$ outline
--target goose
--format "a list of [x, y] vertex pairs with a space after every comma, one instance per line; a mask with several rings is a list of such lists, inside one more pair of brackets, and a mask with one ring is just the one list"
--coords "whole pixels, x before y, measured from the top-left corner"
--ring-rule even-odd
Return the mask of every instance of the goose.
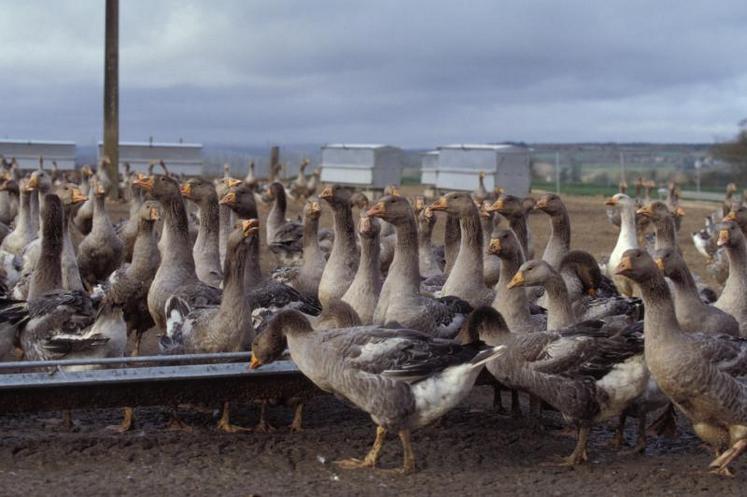
[[284, 311], [275, 317], [264, 332], [258, 335], [252, 347], [251, 367], [256, 368], [278, 359], [287, 346], [292, 359], [303, 373], [320, 388], [345, 399], [369, 414], [376, 425], [376, 439], [372, 448], [363, 459], [343, 459], [335, 463], [343, 469], [375, 467], [387, 432], [397, 432], [404, 450], [403, 465], [397, 471], [404, 474], [412, 473], [417, 468], [411, 442], [411, 431], [433, 422], [454, 407], [468, 395], [484, 364], [502, 353], [504, 347], [482, 347], [476, 337], [464, 346], [452, 341], [434, 338], [413, 330], [372, 327], [357, 327], [315, 332], [306, 318], [294, 311]]
[[380, 269], [379, 250], [380, 252], [379, 235], [380, 228], [378, 220], [364, 215], [360, 219], [359, 229], [360, 249], [360, 259], [357, 271], [352, 283], [343, 296], [341, 300], [349, 305], [357, 314], [362, 324], [372, 324], [377, 304], [383, 283]]
[[495, 287], [496, 294], [492, 305], [503, 317], [512, 331], [520, 333], [540, 331], [547, 329], [547, 316], [542, 314], [531, 314], [528, 303], [526, 293], [520, 289], [509, 288], [509, 283], [524, 262], [522, 248], [513, 230], [503, 228], [495, 233], [489, 245], [489, 251], [501, 260], [501, 269], [500, 278]]
[[24, 181], [19, 185], [20, 195], [19, 207], [14, 229], [0, 244], [0, 250], [12, 256], [20, 256], [24, 248], [33, 240], [37, 237], [37, 232], [34, 228], [30, 206], [31, 198], [36, 192], [28, 188]]
[[[236, 352], [246, 348], [254, 340], [254, 329], [252, 324], [250, 304], [245, 297], [244, 280], [244, 272], [246, 268], [246, 260], [250, 255], [248, 240], [259, 232], [259, 223], [254, 220], [243, 220], [240, 228], [234, 231], [229, 238], [222, 300], [219, 306], [200, 307], [192, 309], [188, 303], [177, 296], [170, 297], [166, 302], [167, 326], [166, 334], [161, 337], [159, 344], [161, 352], [167, 354]], [[230, 423], [229, 404], [226, 400], [223, 407], [223, 413], [218, 425], [219, 429], [227, 432], [250, 431]]]
[[92, 228], [92, 224], [94, 207], [94, 195], [91, 194], [91, 185], [94, 180], [94, 173], [89, 166], [85, 165], [80, 169], [81, 177], [81, 184], [80, 189], [83, 194], [88, 196], [88, 200], [79, 208], [73, 221], [75, 226], [82, 235], [87, 235]]
[[496, 285], [500, 276], [500, 259], [489, 252], [489, 246], [491, 237], [495, 229], [496, 224], [495, 220], [496, 214], [487, 210], [491, 203], [486, 200], [479, 207], [480, 218], [482, 226], [483, 242], [483, 272], [485, 285], [491, 288]]
[[137, 178], [134, 183], [146, 191], [161, 204], [163, 217], [163, 230], [159, 244], [159, 250], [162, 255], [159, 266], [148, 292], [148, 308], [152, 318], [159, 330], [166, 331], [166, 317], [164, 313], [166, 301], [173, 295], [177, 295], [191, 306], [198, 306], [219, 304], [221, 296], [221, 291], [202, 282], [197, 278], [194, 260], [190, 246], [186, 211], [180, 192], [180, 185], [176, 179], [163, 175], [155, 175]]
[[655, 251], [654, 258], [656, 265], [671, 282], [670, 288], [679, 325], [685, 332], [702, 332], [716, 334], [740, 335], [740, 326], [736, 319], [731, 315], [716, 307], [704, 303], [699, 295], [695, 281], [679, 251], [672, 248], [665, 248]]
[[[619, 263], [623, 254], [626, 250], [638, 247], [638, 241], [636, 235], [636, 230], [635, 207], [633, 200], [625, 194], [618, 193], [609, 198], [605, 203], [608, 206], [614, 206], [620, 211], [621, 219], [621, 223], [620, 230], [616, 244], [612, 252], [609, 257], [608, 268], [611, 272]], [[629, 281], [613, 274], [609, 274], [622, 295], [632, 296], [632, 287]]]
[[508, 288], [531, 286], [543, 286], [545, 290], [547, 309], [547, 329], [555, 330], [567, 327], [582, 321], [595, 320], [606, 320], [611, 323], [626, 325], [632, 320], [636, 320], [641, 310], [636, 301], [621, 298], [601, 299], [601, 302], [582, 300], [571, 301], [568, 292], [565, 282], [558, 272], [553, 269], [547, 262], [540, 260], [530, 260], [521, 265], [519, 269], [508, 284]]
[[441, 197], [429, 207], [434, 211], [445, 211], [459, 216], [461, 235], [461, 242], [459, 253], [452, 269], [441, 291], [441, 296], [454, 296], [467, 302], [473, 307], [492, 303], [494, 296], [494, 292], [485, 286], [483, 271], [484, 267], [483, 258], [483, 233], [478, 210], [468, 193], [462, 192], [452, 192]]
[[649, 375], [643, 356], [644, 342], [640, 327], [629, 327], [618, 333], [613, 333], [594, 322], [560, 331], [552, 331], [524, 334], [511, 332], [500, 314], [492, 307], [482, 307], [473, 312], [467, 324], [470, 333], [489, 345], [506, 347], [504, 355], [488, 362], [486, 368], [500, 382], [511, 387], [523, 389], [538, 397], [559, 411], [567, 421], [575, 425], [578, 430], [577, 444], [572, 454], [563, 460], [562, 465], [575, 465], [587, 462], [587, 445], [591, 427], [595, 424], [620, 415], [645, 391]]
[[304, 207], [303, 215], [304, 221], [303, 244], [303, 262], [300, 268], [290, 283], [293, 287], [306, 297], [316, 299], [318, 294], [319, 285], [326, 263], [326, 257], [319, 244], [319, 221], [321, 214], [321, 207], [318, 201], [313, 200], [307, 202]]
[[140, 221], [140, 208], [145, 200], [145, 196], [142, 189], [134, 185], [131, 179], [128, 182], [126, 189], [129, 202], [129, 214], [127, 219], [123, 222], [116, 225], [115, 230], [116, 234], [123, 243], [123, 262], [129, 263], [132, 259], [134, 245], [138, 232]]
[[729, 274], [719, 299], [714, 303], [715, 307], [733, 316], [740, 325], [740, 332], [742, 336], [747, 336], [747, 303], [744, 296], [747, 292], [747, 250], [744, 236], [736, 223], [728, 221], [721, 224], [717, 244], [725, 249], [729, 262]]
[[641, 215], [650, 220], [654, 227], [656, 236], [655, 241], [654, 250], [659, 250], [667, 248], [673, 248], [679, 250], [677, 239], [677, 230], [675, 224], [675, 218], [664, 202], [656, 201], [637, 210], [636, 214]]
[[443, 247], [445, 264], [443, 272], [447, 276], [450, 274], [459, 253], [461, 244], [461, 237], [460, 220], [458, 215], [446, 212], [446, 216], [444, 232], [444, 243]]
[[[446, 338], [454, 336], [463, 322], [465, 311], [469, 312], [469, 305], [458, 299], [439, 300], [419, 294], [420, 282], [416, 226], [412, 208], [405, 198], [393, 196], [384, 196], [366, 213], [370, 217], [383, 219], [395, 226], [397, 243], [395, 255], [386, 278], [383, 284], [373, 317], [374, 324], [381, 325], [393, 323], [429, 334]], [[468, 202], [475, 207], [468, 195]]]
[[0, 179], [0, 222], [7, 226], [11, 225], [15, 219], [18, 212], [19, 198], [19, 190], [17, 181], [13, 179], [10, 173], [5, 173]]
[[78, 248], [78, 265], [83, 279], [90, 287], [104, 280], [119, 267], [123, 256], [123, 242], [117, 237], [106, 210], [106, 198], [109, 188], [101, 180], [96, 180], [92, 185], [94, 210], [92, 228], [80, 244]]
[[[698, 252], [706, 258], [707, 262], [713, 262], [715, 258], [718, 247], [714, 238], [708, 228], [703, 228], [690, 234], [693, 241], [693, 244]], [[732, 220], [734, 219], [729, 219], [725, 218], [725, 220]]]
[[259, 184], [259, 181], [255, 173], [255, 165], [254, 161], [250, 161], [247, 174], [244, 180], [245, 185], [249, 188], [251, 192], [256, 191]]
[[515, 232], [524, 252], [525, 259], [529, 259], [533, 258], [533, 250], [530, 243], [530, 236], [526, 218], [527, 214], [527, 206], [525, 206], [521, 198], [503, 193], [499, 197], [488, 209], [492, 212], [496, 211], [507, 219], [512, 230]]
[[634, 281], [640, 290], [646, 309], [644, 323], [646, 363], [654, 379], [664, 393], [690, 420], [696, 434], [716, 451], [717, 457], [708, 465], [712, 471], [721, 475], [732, 475], [729, 465], [747, 449], [747, 394], [743, 383], [747, 375], [747, 341], [729, 336], [717, 336], [701, 333], [685, 333], [679, 325], [668, 285], [650, 255], [639, 249], [632, 249], [625, 252], [616, 269], [617, 273]]
[[332, 209], [334, 222], [334, 242], [319, 285], [318, 298], [323, 307], [332, 301], [340, 299], [344, 294], [352, 282], [358, 267], [359, 257], [356, 246], [355, 231], [350, 200], [352, 193], [350, 189], [335, 185], [329, 185], [320, 193], [319, 197], [328, 203]]
[[732, 182], [732, 183], [727, 184], [724, 199], [722, 203], [722, 216], [726, 216], [733, 209], [734, 205], [734, 194], [737, 190], [736, 184]]
[[[223, 204], [219, 204], [219, 254], [221, 265], [222, 266], [225, 260], [227, 243], [228, 237], [232, 231], [236, 221], [236, 216], [229, 206]], [[241, 180], [228, 177], [218, 181], [215, 187], [218, 200], [222, 199], [228, 192], [231, 188], [242, 184]]]
[[307, 187], [307, 181], [305, 175], [305, 170], [309, 163], [309, 159], [304, 159], [299, 166], [299, 171], [297, 176], [293, 183], [290, 186], [290, 194], [297, 200], [304, 201], [308, 194]]
[[432, 233], [436, 220], [432, 210], [426, 207], [422, 196], [417, 196], [415, 203], [415, 213], [417, 220], [419, 267], [421, 277], [425, 279], [441, 275], [442, 272], [436, 259], [437, 255], [434, 251], [432, 244]]
[[[747, 233], [747, 206], [739, 205], [740, 206], [735, 206], [723, 217], [723, 221], [730, 221], [735, 222], [739, 226], [743, 233], [743, 234]], [[715, 229], [712, 231], [716, 231]]]
[[159, 203], [155, 201], [150, 200], [142, 203], [138, 213], [139, 219], [137, 236], [135, 240], [131, 262], [120, 267], [103, 283], [95, 288], [93, 294], [108, 294], [113, 301], [123, 306], [124, 319], [127, 325], [128, 335], [135, 334], [133, 355], [140, 355], [142, 336], [155, 324], [149, 312], [147, 298], [149, 289], [160, 263], [160, 254], [158, 250], [155, 224], [161, 217]]
[[321, 170], [320, 168], [316, 168], [312, 173], [309, 178], [307, 184], [307, 196], [310, 197], [316, 194], [316, 190], [318, 189], [320, 184]]
[[557, 195], [550, 193], [545, 193], [537, 199], [536, 209], [540, 210], [550, 216], [551, 224], [551, 230], [549, 239], [543, 254], [542, 259], [555, 269], [558, 270], [562, 259], [570, 250], [571, 240], [571, 232], [570, 219], [566, 208], [561, 198]]
[[220, 219], [218, 199], [215, 187], [211, 182], [201, 178], [191, 178], [181, 184], [180, 191], [183, 198], [191, 201], [199, 207], [199, 227], [197, 236], [192, 250], [195, 263], [195, 270], [198, 278], [205, 283], [214, 287], [220, 287], [223, 277], [219, 246]]
[[30, 201], [31, 213], [31, 220], [35, 231], [38, 232], [40, 228], [42, 216], [40, 210], [42, 200], [46, 194], [50, 192], [52, 187], [52, 181], [49, 174], [44, 169], [38, 169], [33, 171], [26, 185], [28, 189], [33, 191]]
[[285, 190], [281, 183], [275, 182], [270, 185], [269, 196], [274, 201], [267, 218], [266, 234], [268, 247], [278, 258], [282, 265], [300, 265], [303, 247], [302, 241], [303, 237], [303, 224], [286, 220], [287, 199]]
[[480, 205], [487, 200], [488, 193], [484, 185], [484, 179], [486, 175], [484, 171], [480, 171], [478, 177], [478, 186], [472, 194], [473, 199]]

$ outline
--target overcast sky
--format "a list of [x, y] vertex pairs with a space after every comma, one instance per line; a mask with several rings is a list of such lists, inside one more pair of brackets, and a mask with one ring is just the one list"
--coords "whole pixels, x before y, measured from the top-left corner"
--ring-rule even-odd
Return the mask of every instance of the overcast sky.
[[[398, 145], [424, 147], [456, 142], [654, 141], [709, 142], [734, 135], [739, 120], [747, 116], [747, 0], [608, 1], [532, 0], [450, 2], [437, 0], [355, 1], [300, 0], [296, 1], [155, 1], [125, 0], [120, 2], [120, 135], [123, 140], [177, 140], [232, 144], [355, 142], [384, 142]], [[53, 2], [0, 0], [0, 137], [66, 139], [89, 145], [101, 137], [104, 33], [104, 2], [99, 0]]]

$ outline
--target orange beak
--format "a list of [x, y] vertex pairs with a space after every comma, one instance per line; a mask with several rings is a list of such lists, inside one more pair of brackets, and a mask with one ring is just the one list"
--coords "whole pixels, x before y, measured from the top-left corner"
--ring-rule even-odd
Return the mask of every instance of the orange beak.
[[447, 207], [447, 202], [446, 198], [443, 196], [430, 205], [430, 209], [433, 211], [445, 211]]
[[645, 206], [638, 209], [636, 213], [642, 215], [646, 217], [651, 217], [653, 213], [653, 211], [650, 206]]
[[191, 198], [191, 184], [189, 183], [184, 183], [180, 185], [180, 192], [183, 197], [189, 199]]
[[732, 210], [721, 220], [725, 222], [728, 221], [736, 221], [736, 212]]
[[256, 235], [259, 231], [260, 225], [258, 219], [249, 219], [241, 221], [243, 235], [245, 238]]
[[32, 175], [26, 185], [27, 190], [34, 190], [34, 189], [38, 188], [38, 176], [34, 175]]
[[235, 192], [228, 192], [223, 196], [219, 202], [219, 204], [227, 205], [232, 206], [236, 205], [237, 201], [237, 197]]
[[431, 219], [433, 216], [433, 212], [431, 208], [430, 207], [426, 207], [423, 212], [423, 214], [427, 219]]
[[154, 176], [138, 176], [133, 182], [134, 185], [143, 189], [150, 192], [153, 188], [154, 184]]
[[242, 183], [242, 180], [231, 178], [227, 178], [224, 180], [226, 185], [230, 188], [236, 187]]
[[98, 195], [104, 195], [106, 192], [105, 188], [99, 183], [97, 182], [95, 189], [95, 193]]
[[326, 186], [320, 194], [319, 197], [326, 200], [331, 199], [333, 196], [333, 191], [332, 186]]
[[385, 204], [382, 202], [378, 202], [366, 212], [366, 215], [370, 217], [381, 217], [386, 211]]
[[255, 355], [252, 351], [250, 362], [250, 368], [252, 369], [256, 369], [262, 366], [263, 364]]
[[618, 201], [613, 197], [611, 197], [605, 201], [605, 205], [609, 206], [613, 206], [617, 205]]
[[655, 263], [657, 267], [660, 271], [664, 271], [664, 262], [662, 258], [656, 258], [655, 261]]
[[490, 206], [486, 209], [489, 213], [490, 212], [498, 211], [504, 208], [504, 200], [501, 198], [499, 198]]
[[685, 210], [681, 207], [677, 207], [674, 211], [675, 215], [676, 215], [679, 217], [684, 217], [685, 215]]
[[489, 253], [493, 254], [494, 255], [499, 255], [501, 252], [502, 247], [501, 240], [497, 238], [495, 238], [490, 240], [489, 249]]
[[543, 209], [547, 207], [548, 203], [548, 202], [547, 198], [543, 197], [541, 197], [537, 202], [535, 206], [535, 208], [539, 209]]
[[150, 220], [155, 221], [159, 220], [160, 218], [160, 213], [159, 209], [155, 207], [151, 207], [149, 210], [149, 216]]
[[627, 271], [632, 270], [632, 261], [629, 257], [625, 256], [627, 257], [623, 257], [621, 261], [618, 265], [615, 271], [615, 274], [622, 275]]
[[71, 195], [72, 204], [75, 205], [84, 202], [88, 200], [88, 197], [81, 192], [78, 188], [73, 188], [72, 191], [72, 197]]
[[359, 228], [361, 233], [367, 233], [371, 232], [372, 228], [371, 218], [367, 216], [363, 216], [360, 220], [360, 226]]
[[525, 277], [522, 271], [518, 271], [509, 283], [507, 287], [508, 288], [510, 289], [518, 286], [522, 286], [525, 282]]
[[314, 201], [310, 203], [309, 208], [309, 212], [312, 213], [317, 213], [321, 212], [321, 208], [319, 202]]
[[730, 239], [729, 230], [725, 229], [719, 231], [719, 234], [717, 242], [717, 246], [722, 246], [726, 245], [729, 241]]

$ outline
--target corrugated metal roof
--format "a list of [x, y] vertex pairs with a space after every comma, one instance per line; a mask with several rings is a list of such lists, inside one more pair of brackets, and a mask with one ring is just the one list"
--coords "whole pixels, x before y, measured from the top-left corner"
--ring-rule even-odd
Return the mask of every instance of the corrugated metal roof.
[[502, 149], [511, 148], [513, 145], [505, 144], [451, 144], [438, 147], [438, 149], [466, 149], [489, 150], [498, 150]]
[[[134, 146], [159, 147], [194, 148], [201, 148], [204, 146], [199, 143], [190, 143], [168, 142], [140, 142], [120, 141], [119, 144], [121, 146]], [[99, 141], [97, 145], [101, 146], [103, 145], [103, 141]]]
[[390, 147], [389, 145], [379, 144], [327, 144], [321, 148], [335, 148], [352, 149], [356, 148], [365, 149], [370, 149]]
[[36, 145], [70, 145], [74, 146], [77, 144], [73, 141], [46, 140], [24, 139], [0, 139], [0, 144], [13, 144]]

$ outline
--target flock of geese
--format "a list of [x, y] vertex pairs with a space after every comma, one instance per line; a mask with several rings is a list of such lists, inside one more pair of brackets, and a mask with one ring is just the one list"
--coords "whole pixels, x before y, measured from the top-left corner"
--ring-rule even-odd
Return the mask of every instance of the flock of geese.
[[[683, 212], [675, 186], [664, 201], [652, 200], [644, 182], [634, 196], [627, 196], [625, 184], [606, 202], [610, 221], [621, 229], [608, 259], [600, 263], [590, 253], [571, 249], [571, 223], [562, 198], [549, 192], [530, 199], [485, 189], [482, 180], [474, 192], [451, 192], [427, 202], [422, 196], [409, 201], [392, 185], [376, 201], [342, 185], [320, 185], [318, 170], [308, 181], [303, 172], [288, 185], [278, 181], [276, 168], [267, 182], [260, 182], [251, 167], [246, 179], [232, 179], [229, 168], [219, 180], [175, 177], [162, 165], [164, 174], [124, 174], [119, 184], [129, 205], [129, 217], [115, 226], [108, 215], [109, 179], [84, 166], [74, 178], [40, 168], [23, 177], [15, 164], [3, 161], [0, 185], [0, 284], [0, 355], [27, 360], [111, 357], [140, 353], [142, 335], [155, 332], [162, 354], [174, 354], [252, 350], [252, 369], [288, 356], [318, 388], [331, 392], [370, 414], [376, 426], [375, 444], [363, 458], [337, 461], [342, 468], [375, 467], [387, 433], [397, 433], [404, 450], [402, 473], [416, 470], [410, 432], [433, 422], [465, 398], [484, 368], [498, 380], [495, 402], [502, 409], [501, 390], [511, 390], [511, 411], [520, 413], [519, 392], [529, 395], [529, 416], [540, 416], [543, 406], [557, 410], [577, 431], [577, 446], [563, 464], [583, 464], [592, 425], [617, 419], [616, 444], [622, 445], [626, 417], [638, 418], [637, 450], [646, 449], [647, 417], [659, 415], [654, 425], [660, 433], [673, 429], [675, 412], [686, 415], [698, 436], [716, 452], [709, 469], [724, 476], [747, 447], [747, 280], [747, 211], [728, 189], [723, 212], [692, 239], [711, 264], [726, 264], [720, 295], [704, 286], [684, 263], [678, 233]], [[549, 216], [550, 237], [543, 254], [535, 254], [527, 219], [533, 211]], [[295, 409], [291, 430], [301, 430], [303, 398], [286, 399]], [[260, 238], [275, 261], [273, 272], [264, 271], [260, 262]], [[246, 430], [231, 423], [227, 401], [217, 428], [230, 432]], [[288, 202], [303, 204], [303, 220], [287, 220]], [[332, 211], [333, 229], [319, 228], [321, 211]], [[119, 430], [129, 430], [135, 418], [129, 407]], [[435, 223], [445, 223], [443, 240], [432, 240]], [[263, 404], [259, 429], [267, 429]], [[268, 211], [263, 227], [258, 212]]]

